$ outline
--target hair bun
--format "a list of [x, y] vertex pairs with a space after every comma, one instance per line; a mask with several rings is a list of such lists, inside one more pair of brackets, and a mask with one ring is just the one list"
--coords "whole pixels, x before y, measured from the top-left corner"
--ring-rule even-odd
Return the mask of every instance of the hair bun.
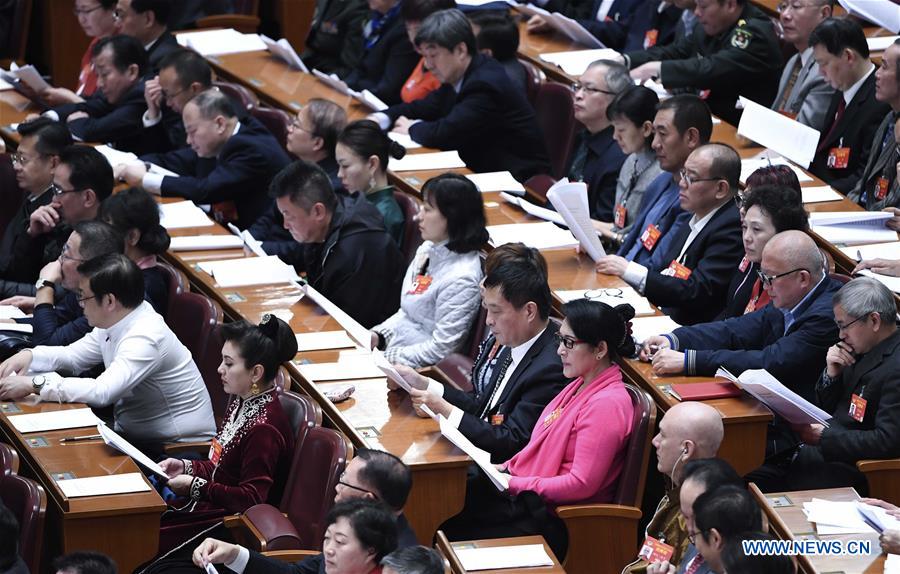
[[635, 309], [629, 304], [620, 304], [613, 309], [623, 322], [624, 326], [622, 340], [618, 345], [616, 350], [620, 357], [633, 358], [636, 354], [637, 346], [632, 334], [633, 331], [631, 321], [635, 316]]
[[263, 315], [259, 328], [262, 333], [273, 342], [276, 348], [279, 362], [285, 362], [293, 359], [298, 351], [298, 344], [295, 336], [291, 328], [286, 322], [274, 315], [268, 313]]
[[407, 150], [404, 146], [393, 140], [390, 140], [389, 154], [393, 158], [398, 160], [403, 158], [406, 154]]

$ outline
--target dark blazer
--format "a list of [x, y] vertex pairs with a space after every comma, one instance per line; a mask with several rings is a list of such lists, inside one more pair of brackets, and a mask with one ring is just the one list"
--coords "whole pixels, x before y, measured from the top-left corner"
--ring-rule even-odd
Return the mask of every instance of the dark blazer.
[[360, 29], [356, 34], [356, 41], [360, 43], [359, 50], [362, 55], [357, 65], [345, 79], [346, 83], [355, 90], [367, 89], [388, 105], [396, 104], [401, 102], [400, 94], [401, 88], [416, 66], [420, 58], [409, 41], [403, 21], [397, 11], [382, 28], [377, 42], [370, 49], [365, 49], [365, 40]]
[[[580, 173], [574, 173], [570, 164], [570, 181], [580, 179], [586, 183], [588, 188], [588, 200], [591, 217], [598, 220], [609, 222], [613, 221], [613, 212], [619, 173], [626, 157], [624, 153], [613, 138], [614, 127], [610, 126], [602, 131], [592, 134], [585, 129], [579, 132], [573, 147], [576, 152], [582, 144], [587, 146], [587, 155], [586, 160]], [[577, 154], [573, 153], [573, 161]]]
[[[662, 235], [650, 253], [642, 246], [633, 260], [637, 263], [643, 264], [652, 270], [660, 269], [663, 264], [664, 255], [668, 251], [666, 247], [668, 233], [675, 223], [679, 215], [684, 213], [680, 206], [678, 195], [679, 191], [678, 183], [671, 173], [663, 172], [646, 188], [633, 225], [617, 254], [625, 257], [639, 241], [646, 228], [650, 223], [654, 223], [660, 230]], [[659, 200], [668, 204], [666, 209], [656, 221], [648, 221], [649, 213]]]
[[[825, 116], [826, 119], [819, 145], [810, 168], [811, 172], [842, 193], [846, 194], [853, 190], [863, 173], [873, 144], [872, 136], [885, 115], [890, 109], [886, 103], [878, 102], [875, 98], [875, 73], [873, 69], [847, 107], [839, 122], [835, 126], [833, 122], [844, 92], [835, 92]], [[827, 166], [829, 150], [840, 145], [851, 149], [847, 167], [842, 169], [834, 169]]]
[[[492, 387], [479, 396], [474, 392], [465, 392], [445, 385], [444, 399], [465, 412], [458, 429], [478, 447], [491, 453], [493, 463], [505, 462], [522, 449], [528, 442], [538, 418], [545, 407], [567, 383], [557, 351], [558, 344], [555, 336], [559, 327], [551, 321], [514, 370], [494, 407], [487, 411], [487, 420], [478, 417], [490, 399]], [[472, 371], [473, 383], [480, 372], [495, 341], [492, 334], [482, 343]], [[504, 415], [502, 424], [492, 425], [489, 418], [493, 415]]]
[[147, 50], [148, 61], [151, 77], [159, 73], [160, 63], [164, 57], [171, 53], [182, 49], [174, 37], [169, 31], [165, 31]]
[[658, 8], [662, 0], [650, 0], [640, 5], [633, 13], [623, 51], [627, 52], [645, 49], [653, 46], [646, 44], [648, 33], [652, 31], [656, 35], [655, 44], [662, 46], [672, 43], [675, 39], [676, 28], [681, 18], [682, 10], [671, 4], [667, 4], [666, 8], [660, 13]]
[[346, 76], [358, 63], [362, 55], [360, 49], [361, 45], [357, 41], [363, 23], [369, 11], [366, 0], [316, 0], [316, 5], [306, 42], [306, 48], [301, 55], [304, 62], [310, 69], [316, 68], [326, 73], [335, 73], [341, 77]]
[[[729, 201], [716, 212], [691, 243], [680, 262], [692, 272], [687, 279], [664, 275], [659, 272], [651, 272], [647, 275], [645, 294], [652, 303], [660, 307], [678, 323], [687, 325], [709, 321], [716, 317], [725, 305], [728, 286], [735, 267], [743, 256], [744, 252], [741, 234], [740, 214], [735, 202]], [[685, 220], [674, 236], [669, 250], [663, 261], [662, 269], [667, 268], [670, 262], [677, 259], [690, 233], [690, 228], [687, 222], [692, 215], [685, 213], [680, 217]]]
[[254, 222], [266, 209], [272, 201], [267, 195], [268, 183], [281, 169], [290, 163], [290, 159], [279, 143], [262, 124], [252, 117], [242, 117], [239, 132], [229, 138], [216, 158], [199, 158], [193, 148], [185, 148], [162, 154], [148, 154], [140, 157], [142, 161], [150, 162], [177, 173], [181, 177], [164, 177], [161, 186], [161, 195], [183, 197], [200, 204], [234, 201], [238, 212], [238, 227], [245, 228]]
[[757, 272], [758, 264], [749, 262], [746, 271], [741, 272], [739, 266], [734, 270], [731, 282], [728, 288], [725, 308], [722, 311], [716, 318], [718, 320], [731, 317], [737, 317], [743, 315], [752, 295], [753, 286], [758, 278]]
[[[848, 199], [858, 203], [867, 210], [874, 211], [879, 211], [887, 207], [893, 207], [900, 206], [900, 183], [897, 179], [895, 166], [898, 159], [895, 153], [894, 139], [891, 132], [897, 116], [894, 112], [886, 113], [874, 134], [868, 160], [859, 180], [852, 191], [848, 195]], [[876, 197], [877, 181], [882, 175], [888, 178], [892, 183], [886, 196], [882, 200]]]
[[458, 150], [460, 156], [469, 168], [475, 172], [510, 171], [516, 179], [523, 181], [538, 173], [549, 173], [549, 161], [542, 135], [533, 110], [523, 93], [515, 90], [503, 66], [493, 59], [476, 53], [464, 75], [459, 93], [450, 84], [445, 84], [424, 98], [413, 102], [392, 106], [385, 111], [392, 122], [401, 116], [422, 120], [409, 128], [411, 139], [424, 146], [445, 150]]
[[[855, 364], [845, 368], [839, 377], [828, 387], [817, 386], [817, 403], [833, 416], [830, 426], [823, 431], [818, 447], [826, 461], [855, 464], [860, 459], [884, 459], [900, 457], [900, 385], [897, 380], [900, 369], [900, 330], [857, 359]], [[858, 422], [848, 414], [851, 398], [855, 393], [867, 401], [863, 422]]]
[[669, 335], [673, 349], [686, 351], [687, 375], [713, 375], [720, 365], [737, 375], [748, 369], [765, 369], [781, 382], [808, 400], [813, 400], [815, 383], [822, 368], [828, 348], [839, 339], [832, 308], [832, 296], [842, 285], [826, 276], [798, 311], [797, 316], [785, 334], [783, 312], [771, 304], [755, 312], [721, 321], [679, 328]]
[[[22, 200], [22, 204], [9, 221], [0, 241], [0, 277], [6, 280], [33, 283], [37, 278], [35, 271], [40, 271], [41, 261], [32, 261], [33, 254], [29, 248], [32, 240], [27, 231], [31, 215], [40, 207], [49, 204], [53, 198], [53, 193], [49, 189], [33, 200], [29, 195]], [[8, 201], [12, 199], [11, 195], [22, 193], [20, 189], [4, 191], [10, 194]]]
[[92, 143], [112, 143], [115, 148], [124, 151], [140, 154], [152, 151], [144, 135], [142, 117], [147, 108], [144, 96], [144, 80], [134, 84], [116, 104], [110, 104], [100, 90], [80, 103], [62, 105], [53, 109], [61, 122], [66, 123], [68, 116], [77, 111], [85, 111], [90, 117], [75, 120], [67, 124], [70, 131], [74, 137], [82, 141]]
[[642, 0], [615, 0], [611, 6], [604, 21], [597, 21], [596, 16], [603, 0], [595, 0], [591, 10], [587, 17], [579, 20], [580, 24], [607, 47], [617, 50], [622, 50], [625, 45], [629, 27], [636, 11], [642, 3]]

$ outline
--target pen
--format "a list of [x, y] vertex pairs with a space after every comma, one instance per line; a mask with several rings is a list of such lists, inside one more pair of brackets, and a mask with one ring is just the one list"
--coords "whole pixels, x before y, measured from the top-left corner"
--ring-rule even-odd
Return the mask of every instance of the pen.
[[858, 249], [856, 252], [857, 260], [857, 262], [862, 262], [863, 258], [861, 252], [862, 251]]
[[59, 439], [60, 443], [81, 441], [90, 440], [101, 439], [102, 437], [99, 433], [94, 435], [89, 435], [73, 437], [66, 437]]

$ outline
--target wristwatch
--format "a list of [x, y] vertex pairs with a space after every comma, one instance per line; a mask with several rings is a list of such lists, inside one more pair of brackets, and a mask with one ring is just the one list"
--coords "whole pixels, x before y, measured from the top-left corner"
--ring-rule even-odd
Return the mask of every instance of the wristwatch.
[[32, 378], [32, 385], [34, 394], [40, 395], [40, 392], [44, 385], [46, 384], [47, 380], [46, 376], [42, 375], [37, 375]]
[[53, 282], [39, 277], [35, 285], [36, 291], [44, 287], [49, 287], [55, 290], [56, 284]]

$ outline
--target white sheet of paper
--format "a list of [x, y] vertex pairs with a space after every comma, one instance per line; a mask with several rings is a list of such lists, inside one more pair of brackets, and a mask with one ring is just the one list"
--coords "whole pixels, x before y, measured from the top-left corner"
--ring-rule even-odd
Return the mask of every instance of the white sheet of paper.
[[564, 219], [570, 231], [576, 238], [587, 254], [596, 262], [606, 255], [605, 251], [591, 222], [587, 194], [587, 185], [583, 182], [569, 182], [565, 177], [551, 186], [547, 193], [547, 197], [556, 210]]
[[742, 182], [746, 182], [746, 179], [757, 169], [771, 165], [787, 165], [797, 176], [800, 183], [814, 181], [804, 171], [776, 154], [771, 154], [765, 151], [762, 157], [749, 158], [741, 160], [741, 174], [740, 178]]
[[538, 206], [528, 201], [524, 198], [516, 197], [502, 191], [500, 196], [509, 203], [516, 205], [532, 216], [561, 225], [568, 227], [562, 215], [557, 212], [544, 207]]
[[802, 199], [802, 203], [806, 204], [811, 203], [818, 203], [822, 202], [839, 201], [845, 197], [829, 186], [813, 186], [811, 187], [801, 187]]
[[371, 332], [348, 314], [332, 302], [325, 296], [307, 283], [304, 287], [306, 294], [342, 327], [352, 339], [356, 340], [357, 344], [367, 350], [371, 348]]
[[101, 153], [107, 160], [110, 165], [114, 168], [121, 164], [127, 164], [139, 161], [136, 155], [130, 152], [124, 152], [113, 148], [105, 144], [94, 146], [94, 149]]
[[253, 237], [249, 230], [246, 229], [242, 231], [237, 228], [233, 223], [226, 223], [226, 226], [232, 234], [241, 238], [246, 246], [256, 255], [259, 257], [266, 257], [268, 255], [262, 247], [262, 243]]
[[805, 399], [784, 385], [764, 369], [753, 369], [744, 371], [738, 378], [723, 368], [719, 368], [715, 376], [725, 378], [735, 383], [791, 423], [800, 424], [821, 424], [827, 427], [831, 418], [830, 414]]
[[22, 81], [26, 85], [37, 93], [39, 93], [51, 87], [43, 78], [36, 68], [32, 64], [20, 67], [12, 73]]
[[398, 143], [408, 150], [411, 149], [421, 148], [422, 146], [411, 139], [410, 135], [391, 131], [392, 132], [387, 132], [388, 137], [392, 140]]
[[851, 529], [856, 533], [870, 533], [874, 531], [865, 523], [857, 508], [857, 503], [853, 501], [835, 501], [813, 498], [812, 500], [803, 503], [803, 508], [809, 521], [821, 525], [825, 525]]
[[198, 235], [196, 236], [180, 236], [171, 238], [170, 247], [171, 251], [186, 251], [209, 250], [232, 249], [244, 247], [244, 242], [242, 238], [234, 235]]
[[358, 359], [328, 363], [320, 363], [302, 364], [297, 366], [303, 376], [313, 382], [321, 382], [339, 380], [345, 380], [379, 378], [383, 379], [386, 375], [369, 359], [362, 358]]
[[438, 421], [442, 435], [468, 455], [485, 473], [497, 489], [502, 492], [508, 490], [509, 486], [509, 476], [499, 472], [491, 462], [489, 453], [477, 447], [444, 417], [439, 414]]
[[322, 82], [345, 95], [353, 96], [353, 91], [348, 87], [346, 83], [341, 80], [334, 74], [328, 75], [314, 68], [311, 73]]
[[456, 150], [438, 152], [410, 154], [399, 160], [392, 158], [389, 161], [389, 169], [396, 172], [403, 171], [409, 171], [432, 170], [461, 168], [466, 166]]
[[360, 92], [353, 92], [353, 96], [360, 102], [376, 112], [384, 111], [389, 107], [373, 93], [367, 89], [364, 89]]
[[900, 259], [900, 241], [893, 241], [891, 242], [863, 245], [856, 247], [847, 247], [841, 248], [842, 252], [852, 259], [856, 260], [860, 254], [863, 259], [872, 259], [876, 258], [893, 259]]
[[7, 331], [24, 333], [33, 334], [33, 325], [29, 323], [8, 323], [0, 325], [0, 331]]
[[624, 286], [619, 288], [608, 288], [584, 290], [558, 290], [553, 292], [564, 302], [568, 302], [576, 299], [587, 298], [590, 300], [602, 302], [614, 307], [621, 304], [630, 304], [634, 309], [636, 315], [654, 315], [655, 311], [648, 299], [642, 296], [629, 286]]
[[102, 421], [88, 408], [80, 408], [38, 413], [9, 416], [7, 420], [21, 433], [40, 432], [73, 428], [94, 427]]
[[0, 318], [7, 319], [25, 318], [27, 316], [19, 308], [11, 305], [0, 305]]
[[579, 76], [584, 73], [590, 64], [595, 61], [603, 59], [608, 59], [617, 60], [620, 54], [611, 48], [601, 48], [600, 49], [580, 50], [559, 52], [545, 53], [540, 55], [540, 59], [559, 67], [567, 74], [574, 76]]
[[857, 245], [871, 243], [897, 241], [897, 233], [887, 228], [880, 228], [849, 225], [845, 226], [841, 225], [827, 225], [821, 226], [815, 225], [811, 225], [811, 230], [830, 243], [837, 245]]
[[852, 14], [860, 17], [872, 23], [880, 26], [896, 34], [900, 32], [900, 11], [895, 4], [888, 0], [839, 0], [839, 4]]
[[64, 495], [68, 498], [117, 494], [147, 491], [152, 490], [141, 473], [126, 473], [101, 476], [71, 479], [67, 480], [56, 480], [57, 484]]
[[573, 247], [579, 243], [569, 230], [563, 229], [549, 221], [547, 222], [496, 225], [487, 227], [492, 243], [495, 247], [507, 243], [522, 242], [529, 246], [539, 250], [569, 247]]
[[900, 574], [900, 555], [894, 554], [887, 554], [886, 561], [885, 559], [883, 574]]
[[213, 30], [181, 33], [176, 35], [176, 39], [180, 45], [194, 50], [204, 56], [210, 56], [255, 51], [263, 51], [268, 48], [258, 34], [243, 34], [233, 29]]
[[668, 316], [664, 315], [649, 317], [643, 317], [632, 319], [631, 323], [632, 329], [632, 335], [637, 343], [641, 343], [649, 337], [669, 333], [681, 326]]
[[206, 213], [190, 201], [183, 201], [172, 203], [163, 203], [159, 204], [160, 217], [160, 224], [167, 229], [174, 229], [194, 227], [206, 227], [215, 225], [214, 221], [210, 219]]
[[259, 34], [260, 38], [272, 54], [285, 62], [293, 68], [309, 74], [309, 70], [287, 39], [283, 38], [277, 41], [263, 34]]
[[648, 79], [642, 82], [639, 80], [635, 80], [635, 85], [642, 85], [655, 92], [660, 100], [667, 99], [673, 95], [668, 91], [665, 88], [662, 84], [652, 79]]
[[0, 91], [12, 90], [14, 88], [13, 84], [12, 84], [7, 81], [1, 76], [0, 77]]
[[482, 193], [495, 191], [500, 192], [512, 192], [523, 195], [526, 191], [523, 185], [516, 180], [509, 171], [501, 171], [499, 172], [490, 172], [474, 174], [467, 174], [466, 177], [475, 184]]
[[810, 214], [809, 220], [811, 225], [819, 226], [832, 225], [846, 226], [850, 225], [858, 227], [884, 228], [888, 219], [892, 217], [891, 212], [877, 211], [861, 211], [814, 212]]
[[821, 135], [819, 131], [798, 122], [786, 116], [741, 96], [739, 100], [743, 105], [743, 112], [738, 126], [737, 133], [778, 153], [805, 168], [812, 162]]
[[98, 431], [107, 445], [129, 456], [142, 466], [164, 480], [169, 478], [159, 465], [121, 436], [112, 429], [108, 427], [105, 424], [101, 423], [96, 426]]
[[867, 37], [867, 42], [870, 52], [876, 52], [885, 50], [897, 40], [900, 36], [895, 35], [893, 36], [871, 37]]
[[523, 568], [549, 566], [553, 566], [553, 561], [546, 552], [542, 544], [531, 544], [500, 547], [454, 549], [454, 551], [467, 572], [474, 571], [513, 568]]
[[881, 531], [890, 530], [900, 530], [900, 520], [889, 515], [885, 509], [877, 506], [871, 505], [856, 501], [855, 504], [860, 515], [876, 525]]
[[574, 19], [570, 18], [559, 12], [554, 12], [547, 20], [549, 26], [565, 35], [573, 41], [591, 48], [605, 48], [604, 44]]
[[896, 277], [874, 273], [869, 270], [863, 270], [858, 273], [861, 275], [872, 277], [879, 281], [895, 293], [900, 294], [900, 277]]
[[354, 348], [356, 345], [343, 329], [335, 331], [326, 331], [295, 334], [298, 346], [298, 351], [311, 351], [333, 349]]
[[212, 261], [206, 261], [198, 263], [199, 268], [214, 277], [219, 287], [233, 287], [264, 284], [292, 283], [300, 279], [293, 267], [289, 266], [276, 256], [268, 256], [266, 257], [251, 257]]

